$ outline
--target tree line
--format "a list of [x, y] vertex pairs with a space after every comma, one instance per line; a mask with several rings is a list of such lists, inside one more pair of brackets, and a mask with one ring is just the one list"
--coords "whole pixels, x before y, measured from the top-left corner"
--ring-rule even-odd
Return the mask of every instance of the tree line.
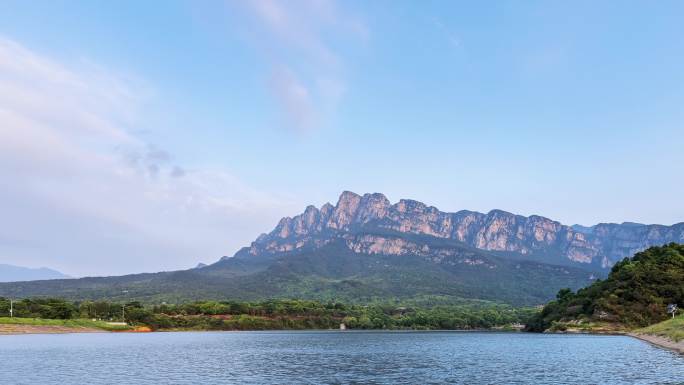
[[[65, 319], [85, 318], [111, 321], [126, 322], [133, 325], [145, 325], [155, 330], [184, 329], [207, 330], [267, 330], [290, 329], [337, 329], [342, 322], [349, 329], [485, 329], [526, 322], [534, 313], [533, 309], [494, 304], [474, 306], [470, 305], [441, 305], [429, 307], [402, 306], [395, 304], [376, 304], [364, 305], [304, 300], [272, 300], [256, 302], [221, 301], [201, 301], [178, 304], [158, 304], [152, 305], [135, 302], [120, 303], [105, 301], [84, 301], [72, 302], [54, 298], [29, 298], [13, 302], [14, 317]], [[9, 315], [9, 299], [0, 297], [0, 317]]]
[[587, 287], [574, 292], [569, 289], [561, 289], [554, 300], [547, 304], [540, 313], [531, 318], [527, 326], [529, 331], [563, 330], [568, 322], [586, 321], [611, 323], [628, 327], [641, 327], [662, 321], [668, 317], [667, 308], [669, 304], [684, 305], [684, 245], [673, 243], [658, 247], [652, 247], [629, 258], [624, 259], [613, 266], [607, 279], [598, 281]]

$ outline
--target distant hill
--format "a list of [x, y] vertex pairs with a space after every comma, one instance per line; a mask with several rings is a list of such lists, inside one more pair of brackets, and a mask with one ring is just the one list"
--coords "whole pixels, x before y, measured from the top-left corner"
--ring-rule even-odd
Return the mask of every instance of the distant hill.
[[41, 280], [60, 279], [69, 278], [68, 276], [58, 271], [47, 268], [29, 268], [5, 264], [0, 264], [0, 282], [32, 281], [37, 280]]
[[74, 299], [94, 299], [105, 298], [113, 300], [135, 299], [150, 302], [178, 302], [197, 299], [223, 299], [256, 300], [268, 298], [301, 298], [362, 303], [377, 301], [410, 299], [429, 296], [459, 300], [463, 298], [488, 300], [520, 305], [540, 304], [549, 299], [561, 287], [581, 287], [591, 282], [591, 273], [578, 268], [507, 259], [465, 246], [457, 242], [426, 236], [414, 235], [410, 238], [386, 234], [381, 235], [390, 242], [403, 244], [407, 251], [403, 254], [368, 253], [350, 248], [348, 242], [365, 242], [378, 234], [357, 233], [354, 239], [338, 239], [316, 249], [309, 248], [280, 254], [257, 256], [242, 254], [199, 269], [115, 277], [92, 277], [73, 280], [57, 280], [0, 284], [0, 296], [24, 297], [35, 296], [56, 296]]
[[531, 330], [544, 331], [556, 323], [599, 322], [610, 322], [630, 327], [645, 326], [669, 318], [666, 309], [668, 304], [684, 305], [684, 245], [672, 243], [661, 247], [652, 247], [618, 263], [613, 267], [607, 279], [598, 281], [576, 293], [566, 289], [558, 292], [556, 300], [547, 304], [539, 315], [528, 325]]
[[257, 300], [269, 298], [301, 298], [358, 302], [432, 297], [480, 299], [527, 305], [541, 304], [551, 299], [561, 287], [580, 288], [605, 275], [612, 265], [625, 256], [650, 246], [684, 238], [684, 223], [671, 226], [633, 224], [601, 224], [589, 227], [570, 227], [540, 216], [526, 217], [495, 209], [486, 214], [470, 211], [447, 213], [417, 201], [404, 199], [392, 205], [383, 194], [357, 194], [344, 191], [335, 206], [328, 203], [319, 208], [309, 205], [301, 215], [283, 218], [270, 233], [261, 235], [248, 247], [211, 265], [182, 271], [72, 280], [0, 284], [0, 296], [18, 296], [53, 295], [76, 299], [90, 298], [127, 299], [170, 302], [197, 299], [222, 299]]

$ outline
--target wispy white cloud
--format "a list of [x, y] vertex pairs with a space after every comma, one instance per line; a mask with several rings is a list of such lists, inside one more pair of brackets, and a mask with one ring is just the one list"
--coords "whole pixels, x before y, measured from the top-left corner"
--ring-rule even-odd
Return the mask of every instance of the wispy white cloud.
[[432, 20], [433, 25], [443, 34], [446, 40], [452, 47], [457, 48], [462, 45], [461, 40], [447, 25], [438, 18], [434, 17]]
[[271, 87], [274, 94], [281, 103], [283, 108], [289, 119], [297, 128], [308, 130], [316, 126], [317, 114], [313, 103], [310, 89], [297, 78], [292, 71], [287, 68], [275, 68], [272, 74], [271, 81]]
[[296, 0], [287, 2], [271, 0], [252, 0], [245, 2], [237, 2], [238, 6], [246, 10], [252, 21], [250, 30], [262, 38], [258, 40], [262, 45], [272, 68], [269, 78], [270, 87], [274, 97], [283, 111], [287, 125], [300, 131], [305, 131], [325, 125], [327, 117], [332, 113], [347, 87], [344, 74], [346, 69], [343, 51], [340, 46], [341, 41], [360, 43], [367, 40], [369, 36], [368, 29], [361, 19], [346, 11], [337, 2], [330, 0]]
[[260, 192], [222, 169], [200, 169], [178, 164], [173, 155], [135, 135], [141, 121], [136, 113], [141, 102], [154, 93], [145, 85], [89, 64], [74, 68], [36, 53], [9, 39], [0, 38], [0, 182], [4, 186], [0, 191], [0, 239], [19, 239], [23, 242], [0, 242], [0, 261], [32, 266], [45, 265], [63, 270], [73, 275], [134, 272], [177, 268], [194, 265], [199, 259], [206, 261], [234, 252], [275, 221], [284, 199]]

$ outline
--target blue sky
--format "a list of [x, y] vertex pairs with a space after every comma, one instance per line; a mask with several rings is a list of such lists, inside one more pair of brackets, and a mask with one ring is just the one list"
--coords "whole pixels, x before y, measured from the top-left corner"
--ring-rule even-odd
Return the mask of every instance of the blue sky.
[[280, 217], [297, 214], [307, 205], [334, 202], [341, 191], [382, 192], [392, 200], [414, 198], [448, 211], [501, 209], [526, 215], [540, 214], [568, 224], [629, 221], [670, 224], [683, 221], [684, 66], [684, 4], [676, 1], [532, 2], [273, 1], [259, 0], [235, 2], [37, 2], [1, 1], [0, 24], [0, 175], [8, 186], [0, 194], [0, 262], [57, 268], [71, 275], [106, 274], [177, 269], [231, 255], [262, 232], [270, 231]]

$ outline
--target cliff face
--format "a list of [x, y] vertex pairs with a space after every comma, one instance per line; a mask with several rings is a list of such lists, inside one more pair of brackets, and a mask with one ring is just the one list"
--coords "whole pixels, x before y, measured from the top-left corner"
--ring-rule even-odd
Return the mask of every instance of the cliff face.
[[374, 193], [361, 196], [345, 190], [341, 195], [336, 205], [326, 204], [319, 209], [313, 206], [307, 207], [303, 213], [292, 218], [283, 218], [271, 233], [262, 235], [246, 249], [237, 254], [262, 255], [281, 253], [304, 249], [316, 249], [336, 239], [344, 238], [351, 251], [391, 255], [412, 254], [417, 255], [430, 254], [426, 251], [415, 250], [412, 243], [396, 234], [417, 235], [454, 240], [474, 248], [545, 260], [551, 263], [560, 262], [590, 265], [598, 269], [607, 269], [616, 262], [650, 246], [673, 242], [684, 242], [684, 223], [668, 226], [627, 223], [621, 224], [601, 224], [590, 227], [570, 227], [544, 217], [534, 215], [526, 217], [499, 210], [493, 210], [486, 214], [469, 211], [448, 213], [414, 200], [401, 200], [393, 205], [383, 194]]

